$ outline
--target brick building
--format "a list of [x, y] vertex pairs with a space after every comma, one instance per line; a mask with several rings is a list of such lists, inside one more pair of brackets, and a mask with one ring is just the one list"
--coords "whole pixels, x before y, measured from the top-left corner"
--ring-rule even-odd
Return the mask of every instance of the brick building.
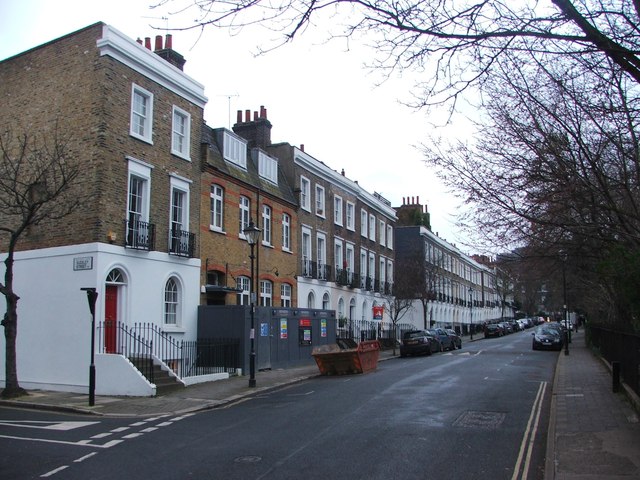
[[[258, 305], [291, 307], [297, 304], [296, 286], [297, 218], [297, 201], [275, 158], [261, 148], [248, 132], [235, 127], [233, 132], [223, 128], [213, 129], [205, 125], [203, 131], [203, 147], [204, 169], [201, 188], [202, 194], [201, 254], [203, 263], [203, 304], [215, 305], [236, 304], [250, 304], [250, 292], [257, 289], [258, 294], [256, 298]], [[252, 285], [249, 259], [250, 249], [242, 232], [251, 222], [262, 230], [262, 237], [255, 250], [255, 268], [258, 286]], [[266, 116], [266, 110], [262, 109], [260, 118], [256, 112], [257, 131], [269, 142], [271, 125]], [[238, 113], [238, 125], [242, 119], [242, 113]], [[249, 121], [250, 112], [244, 113]]]
[[245, 115], [244, 122], [240, 116], [233, 128], [234, 132], [248, 139], [250, 144], [263, 150], [277, 160], [284, 177], [297, 195], [298, 208], [297, 229], [291, 229], [297, 239], [296, 264], [298, 308], [335, 310], [341, 326], [345, 326], [345, 320], [373, 320], [373, 306], [382, 306], [392, 295], [394, 259], [393, 232], [396, 216], [389, 202], [379, 195], [367, 192], [358, 183], [337, 172], [299, 148], [286, 143], [272, 143], [266, 124], [266, 110], [262, 108], [251, 119]]
[[[20, 242], [15, 264], [15, 289], [19, 296], [18, 374], [23, 387], [86, 391], [90, 341], [89, 313], [82, 287], [95, 287], [98, 293], [96, 308], [100, 352], [118, 349], [122, 328], [131, 329], [136, 322], [150, 322], [159, 333], [170, 333], [177, 339], [195, 338], [196, 316], [200, 287], [200, 259], [195, 240], [200, 220], [201, 127], [206, 99], [203, 86], [183, 73], [184, 58], [172, 49], [171, 37], [156, 37], [153, 51], [150, 39], [137, 43], [106, 24], [100, 22], [0, 62], [0, 109], [4, 129], [19, 135], [27, 125], [30, 133], [46, 136], [56, 127], [70, 138], [69, 147], [83, 167], [79, 193], [91, 192], [90, 198], [71, 216], [59, 221], [49, 221], [26, 233]], [[121, 357], [99, 355], [96, 359], [98, 393], [147, 394], [153, 390], [122, 357], [122, 364], [105, 364]], [[0, 346], [0, 375], [4, 375], [4, 344]]]

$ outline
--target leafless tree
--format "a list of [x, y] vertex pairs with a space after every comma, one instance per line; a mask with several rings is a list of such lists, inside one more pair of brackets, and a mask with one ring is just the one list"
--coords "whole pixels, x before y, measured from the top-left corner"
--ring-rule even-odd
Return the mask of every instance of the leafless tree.
[[484, 0], [477, 2], [462, 0], [426, 1], [422, 0], [261, 0], [161, 0], [157, 6], [177, 9], [173, 17], [188, 16], [189, 20], [176, 29], [204, 28], [208, 26], [223, 27], [238, 31], [252, 25], [265, 26], [277, 33], [276, 46], [289, 41], [311, 29], [322, 29], [328, 38], [361, 39], [371, 47], [375, 55], [370, 65], [386, 71], [414, 70], [424, 75], [417, 104], [426, 105], [450, 100], [454, 103], [460, 93], [483, 79], [505, 52], [534, 52], [554, 58], [578, 58], [588, 54], [594, 58], [596, 64], [606, 59], [614, 63], [636, 82], [640, 84], [640, 34], [637, 27], [640, 14], [640, 2], [627, 0], [553, 0], [549, 3], [530, 0], [507, 2], [500, 0]]
[[6, 384], [1, 397], [9, 398], [25, 394], [18, 381], [16, 354], [16, 346], [19, 296], [14, 290], [14, 255], [20, 239], [45, 220], [60, 220], [75, 210], [82, 198], [73, 194], [73, 187], [79, 176], [79, 165], [69, 153], [67, 139], [55, 132], [41, 135], [35, 132], [17, 133], [10, 130], [0, 131], [0, 240], [3, 246], [2, 251], [6, 252], [4, 282], [0, 284], [0, 292], [6, 299], [6, 312], [1, 323], [4, 328], [6, 348]]

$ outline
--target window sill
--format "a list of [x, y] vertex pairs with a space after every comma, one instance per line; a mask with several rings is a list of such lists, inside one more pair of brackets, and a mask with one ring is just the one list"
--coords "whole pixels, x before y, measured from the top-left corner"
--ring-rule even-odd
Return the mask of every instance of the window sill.
[[144, 137], [135, 133], [130, 131], [130, 136], [146, 143], [153, 145], [153, 142], [151, 137]]
[[182, 327], [183, 326], [171, 325], [166, 324], [162, 326], [162, 331], [165, 333], [179, 334], [183, 334], [186, 333], [186, 328]]
[[221, 235], [225, 235], [227, 234], [226, 231], [222, 230], [222, 229], [211, 226], [210, 227], [210, 231], [216, 233], [223, 234]]
[[191, 162], [191, 159], [189, 155], [188, 154], [184, 154], [180, 152], [175, 150], [171, 150], [171, 154], [186, 161]]

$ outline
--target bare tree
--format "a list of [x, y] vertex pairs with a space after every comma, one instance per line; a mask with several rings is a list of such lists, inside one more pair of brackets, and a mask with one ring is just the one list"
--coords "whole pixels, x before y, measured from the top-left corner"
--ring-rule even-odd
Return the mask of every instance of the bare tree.
[[413, 300], [405, 298], [400, 298], [389, 293], [390, 294], [383, 295], [385, 310], [384, 308], [385, 314], [391, 319], [393, 335], [393, 354], [395, 357], [396, 351], [396, 337], [401, 319], [413, 308]]
[[39, 135], [33, 132], [16, 135], [9, 129], [0, 133], [0, 239], [4, 245], [3, 249], [6, 253], [4, 282], [0, 284], [0, 290], [6, 301], [6, 312], [1, 324], [4, 328], [6, 348], [6, 384], [1, 397], [9, 398], [25, 394], [18, 381], [16, 353], [19, 296], [14, 290], [14, 255], [20, 239], [45, 220], [59, 220], [74, 211], [81, 201], [80, 197], [73, 194], [72, 188], [79, 176], [79, 165], [69, 153], [66, 139], [56, 133]]
[[[550, 4], [533, 0], [506, 2], [499, 0], [484, 0], [479, 2], [446, 0], [427, 2], [420, 0], [282, 0], [193, 0], [192, 5], [181, 9], [176, 15], [189, 15], [189, 21], [175, 30], [210, 26], [225, 27], [238, 31], [251, 25], [265, 26], [278, 34], [274, 47], [290, 41], [309, 30], [323, 28], [328, 38], [364, 39], [376, 55], [370, 65], [388, 72], [409, 69], [425, 74], [417, 104], [425, 105], [451, 100], [454, 104], [459, 93], [485, 78], [495, 62], [506, 52], [536, 52], [550, 57], [577, 58], [589, 54], [595, 58], [594, 66], [606, 58], [640, 84], [640, 34], [637, 27], [640, 14], [640, 2], [625, 0], [552, 0]], [[157, 6], [170, 7], [178, 0], [161, 0]]]

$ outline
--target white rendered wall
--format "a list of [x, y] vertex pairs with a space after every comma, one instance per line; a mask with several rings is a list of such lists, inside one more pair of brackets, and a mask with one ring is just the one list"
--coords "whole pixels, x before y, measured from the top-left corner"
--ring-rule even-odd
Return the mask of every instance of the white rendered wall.
[[[152, 322], [162, 327], [163, 317], [164, 285], [170, 276], [178, 277], [181, 290], [180, 326], [165, 328], [177, 339], [193, 340], [197, 334], [197, 307], [199, 303], [200, 260], [179, 258], [158, 252], [138, 252], [107, 244], [96, 243], [82, 245], [18, 252], [15, 257], [14, 274], [14, 290], [20, 297], [18, 304], [17, 368], [20, 385], [28, 389], [46, 389], [68, 391], [87, 391], [90, 356], [91, 317], [85, 292], [81, 291], [82, 287], [97, 287], [96, 324], [104, 319], [105, 280], [112, 268], [118, 268], [125, 273], [126, 283], [120, 291], [118, 319], [130, 325], [134, 322]], [[0, 386], [5, 384], [5, 343], [3, 338], [0, 342]], [[91, 259], [91, 269], [74, 270], [74, 259]], [[117, 387], [102, 383], [101, 390], [105, 393]], [[3, 301], [0, 305], [0, 315], [4, 314], [6, 306]], [[0, 275], [4, 275], [4, 262], [0, 266]]]

